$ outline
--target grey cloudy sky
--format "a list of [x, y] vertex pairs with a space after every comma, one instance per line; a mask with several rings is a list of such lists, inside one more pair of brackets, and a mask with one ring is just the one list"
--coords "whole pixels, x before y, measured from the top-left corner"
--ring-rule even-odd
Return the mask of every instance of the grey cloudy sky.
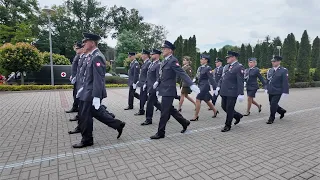
[[[226, 0], [168, 0], [100, 0], [103, 5], [111, 6], [115, 5], [138, 9], [146, 22], [162, 25], [164, 25], [169, 32], [167, 39], [173, 42], [180, 34], [185, 38], [195, 34], [197, 38], [197, 46], [203, 51], [213, 48], [220, 48], [224, 45], [228, 44], [233, 45], [241, 45], [241, 43], [247, 43], [256, 44], [258, 40], [262, 40], [266, 35], [270, 35], [271, 37], [280, 36], [283, 41], [287, 34], [293, 32], [299, 42], [304, 29], [307, 29], [310, 37], [311, 41], [320, 34], [320, 2], [317, 0]], [[57, 4], [62, 4], [64, 0], [39, 0], [40, 6]], [[111, 46], [115, 46], [116, 40], [109, 39], [107, 43]]]

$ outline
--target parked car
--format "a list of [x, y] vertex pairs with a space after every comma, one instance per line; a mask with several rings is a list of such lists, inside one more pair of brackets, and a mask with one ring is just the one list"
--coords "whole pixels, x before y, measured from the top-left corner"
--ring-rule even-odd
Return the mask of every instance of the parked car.
[[130, 78], [129, 77], [128, 75], [124, 74], [119, 74], [120, 77], [126, 79]]
[[115, 76], [111, 74], [111, 73], [107, 73], [106, 72], [105, 77], [113, 76]]

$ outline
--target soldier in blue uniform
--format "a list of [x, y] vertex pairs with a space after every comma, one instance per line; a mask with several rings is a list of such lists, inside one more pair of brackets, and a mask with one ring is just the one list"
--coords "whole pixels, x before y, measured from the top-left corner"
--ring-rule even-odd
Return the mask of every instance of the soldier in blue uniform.
[[[213, 86], [213, 91], [215, 91], [217, 87], [217, 85], [220, 80], [222, 76], [223, 70], [222, 63], [222, 59], [218, 58], [216, 58], [215, 63], [216, 68], [215, 68], [213, 72], [214, 76], [213, 75], [215, 82], [215, 86]], [[215, 93], [213, 93], [212, 99], [212, 103], [215, 107], [217, 99], [219, 95], [219, 92], [216, 96]], [[210, 107], [208, 110], [212, 110]]]
[[[79, 48], [81, 45], [82, 50], [82, 54], [80, 54], [80, 56], [78, 60], [77, 65], [76, 73], [75, 77], [72, 78], [72, 83], [73, 83], [75, 87], [75, 91], [76, 91], [74, 96], [77, 100], [79, 103], [79, 99], [80, 98], [76, 97], [76, 95], [78, 91], [81, 87], [82, 85], [82, 81], [80, 79], [80, 74], [81, 68], [86, 57], [85, 51], [83, 47], [82, 43], [78, 42]], [[79, 119], [79, 111], [76, 116], [73, 118], [69, 120], [71, 121], [78, 121]], [[69, 134], [71, 132], [70, 130]], [[79, 108], [80, 110], [80, 107]]]
[[76, 97], [77, 90], [76, 86], [77, 86], [76, 82], [76, 78], [78, 63], [83, 50], [82, 47], [82, 42], [76, 42], [74, 45], [74, 49], [76, 52], [76, 56], [73, 58], [72, 65], [70, 80], [73, 85], [73, 99], [74, 101], [71, 109], [65, 112], [68, 113], [78, 112], [79, 101]]
[[165, 129], [167, 122], [170, 118], [172, 116], [182, 125], [183, 129], [181, 133], [185, 132], [191, 121], [186, 120], [174, 107], [172, 104], [174, 99], [177, 95], [176, 80], [177, 75], [187, 84], [190, 86], [191, 90], [196, 92], [196, 94], [200, 92], [199, 88], [195, 85], [194, 86], [192, 81], [185, 71], [181, 67], [177, 59], [172, 55], [175, 47], [171, 42], [165, 41], [162, 47], [163, 57], [164, 55], [165, 59], [161, 64], [159, 73], [160, 75], [158, 80], [154, 83], [153, 87], [155, 90], [158, 86], [159, 95], [162, 96], [161, 107], [161, 115], [158, 130], [156, 134], [150, 137], [152, 139], [159, 139], [165, 137]]
[[199, 113], [201, 105], [201, 101], [205, 101], [209, 107], [209, 108], [213, 110], [214, 115], [213, 118], [215, 118], [219, 112], [215, 108], [213, 104], [211, 103], [212, 97], [210, 93], [210, 83], [212, 86], [216, 86], [213, 78], [213, 74], [211, 73], [212, 69], [208, 64], [209, 62], [210, 64], [210, 56], [208, 55], [201, 55], [200, 64], [202, 65], [198, 68], [196, 76], [193, 82], [198, 82], [198, 85], [200, 89], [200, 93], [197, 95], [196, 100], [196, 109], [195, 113], [194, 118], [189, 121], [198, 121], [199, 117]]
[[139, 80], [137, 83], [137, 87], [140, 87], [140, 107], [139, 112], [134, 115], [144, 115], [145, 113], [144, 107], [148, 97], [147, 96], [147, 90], [142, 88], [145, 85], [147, 77], [147, 72], [149, 67], [151, 63], [150, 59], [149, 61], [150, 52], [146, 50], [142, 50], [142, 55], [141, 57], [144, 62], [143, 63], [141, 67], [140, 75]]
[[93, 145], [93, 138], [92, 134], [93, 128], [93, 121], [92, 117], [96, 117], [100, 121], [118, 131], [118, 138], [121, 136], [125, 123], [115, 118], [108, 114], [104, 107], [101, 106], [102, 99], [107, 97], [105, 85], [106, 62], [105, 58], [97, 47], [98, 42], [101, 38], [97, 35], [88, 33], [83, 33], [84, 39], [84, 47], [88, 53], [88, 56], [86, 60], [87, 65], [84, 74], [84, 78], [83, 87], [80, 88], [77, 94], [80, 96], [80, 104], [81, 110], [79, 116], [80, 117], [79, 124], [81, 132], [82, 138], [81, 142], [72, 146], [75, 148], [81, 148]]
[[149, 65], [147, 73], [147, 77], [146, 82], [143, 86], [143, 89], [147, 91], [148, 93], [148, 98], [146, 110], [146, 120], [140, 125], [147, 125], [152, 124], [152, 120], [153, 116], [154, 108], [155, 107], [161, 111], [161, 105], [159, 101], [158, 100], [156, 93], [156, 89], [153, 89], [153, 85], [159, 78], [159, 72], [161, 63], [159, 59], [162, 52], [156, 49], [153, 49], [151, 53], [151, 55], [152, 63]]
[[267, 120], [267, 124], [272, 124], [274, 121], [276, 112], [280, 113], [280, 119], [284, 118], [283, 117], [286, 112], [287, 111], [278, 105], [280, 98], [285, 98], [289, 93], [289, 91], [288, 70], [280, 65], [282, 58], [283, 57], [277, 56], [273, 56], [275, 57], [271, 60], [272, 64], [272, 68], [268, 70], [267, 75], [267, 89], [266, 91], [269, 95], [270, 109], [270, 116], [268, 122]]
[[259, 88], [259, 85], [257, 80], [258, 78], [263, 85], [264, 89], [266, 89], [266, 84], [265, 80], [260, 73], [260, 72], [259, 68], [256, 67], [257, 61], [257, 59], [255, 58], [249, 58], [248, 60], [248, 64], [249, 68], [246, 69], [244, 74], [244, 78], [246, 83], [246, 87], [248, 100], [247, 109], [247, 113], [243, 115], [245, 116], [249, 116], [250, 114], [251, 105], [253, 104], [257, 106], [260, 114], [261, 110], [262, 105], [257, 103], [254, 99], [256, 93]]
[[136, 89], [137, 83], [139, 79], [140, 70], [140, 66], [138, 61], [135, 58], [136, 53], [134, 52], [130, 52], [128, 53], [128, 57], [131, 61], [131, 62], [129, 66], [129, 70], [128, 73], [129, 77], [128, 82], [129, 88], [128, 103], [128, 107], [123, 110], [129, 110], [133, 109], [134, 98], [140, 99], [140, 95], [134, 91], [136, 91]]
[[237, 100], [237, 98], [240, 103], [244, 100], [244, 69], [243, 65], [238, 62], [236, 58], [240, 55], [236, 52], [230, 51], [228, 51], [227, 57], [226, 57], [228, 65], [225, 66], [223, 70], [223, 74], [219, 82], [215, 92], [216, 96], [220, 91], [220, 95], [222, 98], [221, 104], [222, 108], [227, 114], [225, 125], [225, 127], [220, 131], [225, 132], [230, 131], [233, 118], [236, 120], [234, 124], [238, 124], [243, 116], [243, 115], [235, 111], [234, 108]]

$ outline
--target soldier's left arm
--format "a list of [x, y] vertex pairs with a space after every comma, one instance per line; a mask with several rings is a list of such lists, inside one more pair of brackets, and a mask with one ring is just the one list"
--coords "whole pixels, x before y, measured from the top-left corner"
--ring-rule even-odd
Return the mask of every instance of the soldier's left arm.
[[267, 85], [266, 81], [262, 76], [260, 72], [260, 70], [261, 69], [257, 68], [257, 75], [261, 83], [263, 84], [263, 88], [266, 89], [266, 85]]
[[179, 64], [177, 59], [173, 59], [171, 63], [170, 64], [171, 67], [180, 78], [189, 86], [193, 85], [193, 83], [191, 79], [188, 75], [181, 67]]
[[244, 69], [243, 65], [239, 65], [240, 67], [238, 68], [237, 77], [237, 81], [238, 95], [244, 95]]
[[93, 84], [92, 97], [96, 97], [101, 99], [102, 97], [102, 93], [104, 89], [105, 84], [105, 80], [106, 66], [106, 61], [101, 56], [97, 56], [92, 59], [93, 76]]
[[207, 68], [207, 72], [206, 72], [209, 79], [209, 81], [212, 86], [214, 90], [216, 89], [217, 85], [214, 79], [213, 74], [211, 71], [212, 71], [212, 69], [209, 65]]
[[139, 81], [140, 67], [139, 63], [135, 63], [134, 66], [134, 76], [133, 83], [136, 84], [137, 82], [138, 81]]
[[288, 70], [285, 68], [283, 68], [282, 79], [282, 84], [283, 82], [282, 88], [283, 86], [282, 90], [283, 88], [283, 93], [288, 94], [289, 94], [289, 85], [288, 74]]

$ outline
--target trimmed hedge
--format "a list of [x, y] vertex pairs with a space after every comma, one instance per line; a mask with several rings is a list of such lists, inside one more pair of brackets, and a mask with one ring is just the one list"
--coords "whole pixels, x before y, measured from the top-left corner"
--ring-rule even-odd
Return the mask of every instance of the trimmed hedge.
[[[0, 91], [19, 91], [36, 90], [47, 90], [64, 89], [72, 89], [73, 87], [73, 85], [57, 85], [53, 86], [49, 85], [0, 85]], [[109, 88], [123, 87], [127, 87], [127, 84], [106, 84], [106, 87]]]
[[106, 79], [106, 84], [126, 84], [128, 83], [128, 79], [122, 78], [118, 76], [108, 76], [104, 79]]

